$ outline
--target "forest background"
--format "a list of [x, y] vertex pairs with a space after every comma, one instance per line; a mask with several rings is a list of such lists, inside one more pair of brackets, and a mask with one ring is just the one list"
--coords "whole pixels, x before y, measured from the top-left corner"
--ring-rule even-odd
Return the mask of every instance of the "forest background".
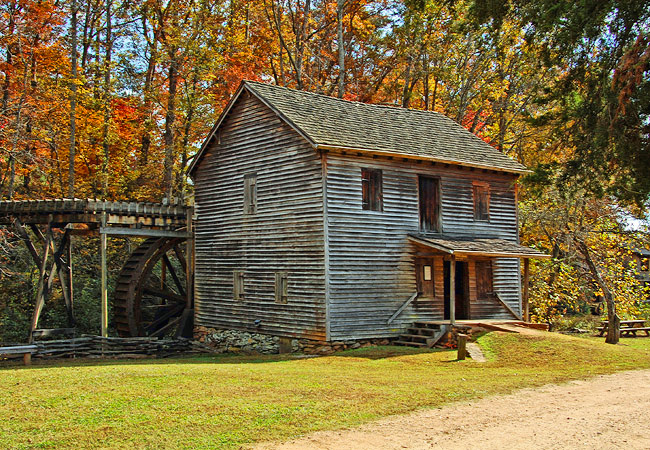
[[[553, 255], [551, 261], [532, 264], [532, 318], [558, 324], [565, 315], [585, 313], [597, 296], [612, 297], [622, 317], [648, 316], [647, 292], [636, 278], [641, 267], [629, 258], [632, 248], [648, 248], [647, 212], [650, 189], [650, 5], [643, 1], [584, 0], [580, 2], [557, 0], [224, 0], [0, 0], [0, 196], [3, 200], [69, 197], [160, 202], [163, 197], [191, 200], [192, 186], [186, 175], [191, 159], [242, 79], [258, 80], [358, 101], [437, 111], [446, 114], [502, 152], [534, 170], [519, 182], [521, 241]], [[38, 273], [12, 230], [0, 231], [0, 342], [25, 341]], [[85, 238], [74, 245], [76, 315], [80, 332], [97, 333], [100, 321], [97, 241]], [[41, 327], [63, 326], [66, 317], [60, 294], [54, 290], [41, 320]], [[111, 273], [114, 277], [133, 242], [115, 239], [110, 246]]]

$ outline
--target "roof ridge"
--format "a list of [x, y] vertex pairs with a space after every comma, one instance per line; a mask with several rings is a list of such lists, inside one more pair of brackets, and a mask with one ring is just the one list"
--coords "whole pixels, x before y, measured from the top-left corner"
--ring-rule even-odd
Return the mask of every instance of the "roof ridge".
[[369, 107], [383, 108], [406, 111], [422, 113], [426, 114], [429, 113], [442, 116], [453, 121], [453, 119], [448, 118], [445, 114], [432, 110], [424, 110], [408, 108], [396, 105], [377, 104], [373, 103], [367, 103], [356, 100], [348, 100], [320, 93], [292, 88], [280, 85], [250, 80], [243, 80], [245, 84], [252, 84], [266, 86], [299, 93], [326, 98], [326, 99], [338, 101], [351, 104], [356, 104]]

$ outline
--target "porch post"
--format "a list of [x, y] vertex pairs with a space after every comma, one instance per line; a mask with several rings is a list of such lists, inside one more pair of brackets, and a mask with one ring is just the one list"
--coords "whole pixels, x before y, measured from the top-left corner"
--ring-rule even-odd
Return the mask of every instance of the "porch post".
[[449, 297], [450, 305], [449, 312], [450, 312], [449, 316], [451, 325], [455, 325], [455, 277], [456, 263], [455, 256], [452, 254], [450, 262], [449, 285], [450, 285], [449, 292]]
[[525, 322], [529, 322], [529, 258], [524, 258], [524, 263], [523, 286], [523, 297], [522, 301], [523, 305], [523, 314]]

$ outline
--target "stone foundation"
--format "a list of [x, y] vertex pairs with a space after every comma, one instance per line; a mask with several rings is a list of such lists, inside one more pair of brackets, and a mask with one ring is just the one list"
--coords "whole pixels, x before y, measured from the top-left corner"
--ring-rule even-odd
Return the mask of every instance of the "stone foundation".
[[[268, 354], [277, 354], [280, 350], [280, 337], [237, 330], [223, 330], [198, 326], [194, 330], [194, 339], [210, 346], [221, 353]], [[328, 342], [303, 339], [292, 339], [291, 353], [303, 353], [309, 355], [328, 355], [340, 351], [351, 349], [362, 348], [380, 345], [389, 345], [392, 340], [385, 338], [381, 339], [372, 339], [353, 341], [338, 341]]]
[[468, 341], [474, 340], [473, 336], [474, 336], [487, 330], [479, 327], [475, 327], [463, 325], [448, 326], [448, 330], [444, 336], [440, 339], [435, 347], [457, 348], [458, 338], [458, 334], [464, 334], [468, 336]]

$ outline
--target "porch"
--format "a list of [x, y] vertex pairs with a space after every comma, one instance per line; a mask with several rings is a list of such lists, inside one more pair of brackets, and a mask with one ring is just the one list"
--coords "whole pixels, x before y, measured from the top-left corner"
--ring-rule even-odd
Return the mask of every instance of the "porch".
[[[414, 262], [417, 287], [417, 297], [420, 304], [428, 304], [433, 308], [437, 308], [437, 314], [446, 323], [453, 325], [460, 321], [480, 321], [486, 324], [493, 320], [528, 323], [529, 319], [529, 259], [534, 258], [543, 259], [549, 256], [534, 249], [501, 239], [491, 238], [455, 239], [444, 237], [435, 238], [425, 235], [408, 235], [416, 250]], [[516, 258], [523, 261], [523, 278], [520, 285], [519, 264], [510, 263], [510, 267], [505, 267], [503, 261], [511, 261]]]

